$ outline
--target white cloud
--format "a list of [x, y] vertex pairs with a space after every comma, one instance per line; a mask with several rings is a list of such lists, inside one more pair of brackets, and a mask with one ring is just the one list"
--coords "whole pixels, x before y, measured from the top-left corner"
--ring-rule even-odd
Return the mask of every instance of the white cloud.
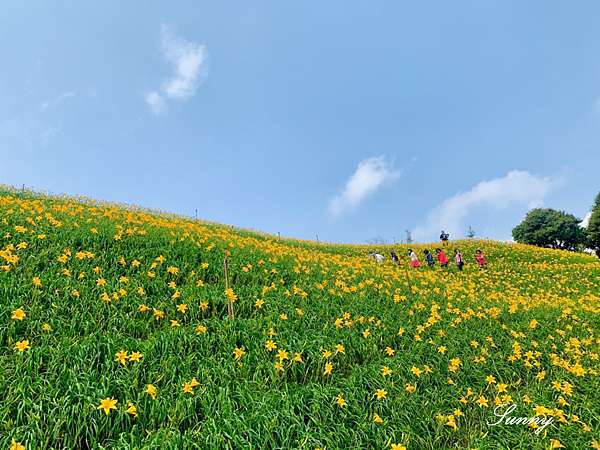
[[154, 114], [158, 115], [164, 110], [165, 104], [165, 100], [158, 92], [154, 91], [146, 95], [145, 100], [150, 107]]
[[368, 158], [360, 162], [356, 170], [350, 177], [341, 193], [332, 198], [329, 205], [329, 212], [333, 217], [337, 217], [346, 212], [354, 209], [369, 196], [373, 194], [379, 189], [387, 183], [399, 178], [400, 172], [393, 169], [383, 156]]
[[464, 229], [463, 219], [469, 216], [471, 209], [482, 206], [498, 210], [504, 210], [510, 207], [519, 206], [527, 206], [529, 209], [542, 206], [545, 197], [551, 189], [557, 185], [559, 180], [549, 177], [541, 177], [533, 175], [526, 171], [513, 170], [503, 177], [479, 182], [467, 192], [460, 192], [446, 199], [439, 205], [429, 212], [425, 223], [413, 230], [413, 237], [420, 241], [436, 239], [441, 229], [456, 237], [462, 236]]
[[581, 223], [580, 224], [581, 227], [586, 228], [589, 224], [590, 218], [591, 220], [592, 211], [589, 211], [584, 217]]
[[155, 114], [159, 114], [165, 109], [167, 99], [180, 100], [187, 100], [194, 95], [202, 79], [206, 74], [207, 52], [205, 46], [186, 40], [174, 34], [167, 26], [163, 25], [161, 29], [161, 51], [167, 62], [171, 64], [173, 71], [172, 76], [165, 80], [159, 90], [153, 91], [145, 95], [146, 102]]

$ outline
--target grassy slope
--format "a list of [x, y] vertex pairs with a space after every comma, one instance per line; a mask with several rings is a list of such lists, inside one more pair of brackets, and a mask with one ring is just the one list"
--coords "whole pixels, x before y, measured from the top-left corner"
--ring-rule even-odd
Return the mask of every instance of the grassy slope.
[[[275, 238], [221, 226], [104, 205], [4, 191], [0, 196], [0, 300], [0, 448], [7, 448], [14, 439], [30, 448], [141, 447], [384, 448], [399, 442], [410, 448], [445, 448], [470, 446], [480, 448], [547, 448], [552, 438], [571, 448], [587, 448], [597, 435], [600, 421], [598, 362], [600, 314], [600, 262], [585, 255], [489, 242], [458, 242], [469, 261], [463, 273], [433, 269], [405, 270], [388, 263], [378, 266], [364, 256], [368, 247], [319, 244]], [[519, 415], [531, 416], [536, 405], [552, 409], [557, 422], [539, 436], [519, 426], [488, 427], [496, 400], [517, 403]], [[223, 253], [230, 253], [230, 283], [237, 297], [234, 320], [228, 320], [224, 290]], [[484, 271], [476, 269], [472, 256], [476, 246], [484, 249], [491, 265]], [[121, 350], [142, 352], [142, 361], [119, 364], [114, 355]], [[117, 408], [107, 415], [95, 408], [105, 396], [117, 399]], [[191, 396], [181, 388], [195, 376], [200, 383]], [[12, 349], [17, 341], [28, 339], [32, 348], [21, 353]], [[138, 414], [134, 419], [125, 412], [129, 401], [136, 405]], [[159, 390], [155, 400], [144, 391], [150, 383]], [[18, 307], [27, 313], [23, 320], [10, 319]], [[460, 408], [455, 430], [447, 417]], [[232, 354], [236, 347], [246, 352], [238, 362]], [[269, 338], [278, 346], [271, 352], [264, 347]], [[452, 372], [449, 361], [460, 358], [458, 370]], [[376, 400], [377, 389], [385, 390], [388, 398]], [[323, 375], [327, 361], [333, 365], [331, 375]], [[152, 310], [164, 311], [165, 317], [157, 321]], [[290, 358], [281, 360], [276, 352], [284, 349]], [[507, 384], [507, 393], [498, 393], [498, 383]], [[347, 403], [341, 408], [335, 401], [341, 394]], [[373, 422], [375, 412], [383, 419], [383, 425]], [[189, 307], [184, 314], [176, 309], [181, 303]], [[302, 362], [292, 361], [293, 354], [301, 353]], [[407, 247], [396, 246], [397, 253], [404, 255]], [[198, 324], [206, 327], [206, 333], [196, 333]], [[406, 391], [407, 384], [417, 387], [413, 394]], [[490, 406], [475, 403], [483, 396]], [[383, 366], [393, 371], [383, 377]], [[273, 365], [282, 361], [283, 372]], [[140, 313], [140, 304], [151, 308]], [[41, 287], [32, 283], [39, 276]]]

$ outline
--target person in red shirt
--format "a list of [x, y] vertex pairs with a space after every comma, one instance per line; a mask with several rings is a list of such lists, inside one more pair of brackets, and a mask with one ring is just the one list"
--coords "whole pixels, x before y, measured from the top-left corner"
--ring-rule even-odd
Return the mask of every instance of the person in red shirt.
[[487, 264], [487, 262], [482, 250], [478, 249], [477, 249], [475, 253], [475, 258], [480, 268], [485, 268]]
[[439, 262], [441, 267], [446, 268], [448, 265], [448, 260], [444, 252], [439, 248], [438, 247], [435, 251]]

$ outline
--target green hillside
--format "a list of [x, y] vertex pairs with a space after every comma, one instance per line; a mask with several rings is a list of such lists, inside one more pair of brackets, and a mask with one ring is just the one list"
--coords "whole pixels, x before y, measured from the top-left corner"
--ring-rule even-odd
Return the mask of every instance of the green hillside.
[[[137, 208], [13, 191], [3, 188], [0, 197], [0, 448], [276, 448], [405, 448], [414, 449], [471, 448], [588, 448], [600, 441], [600, 335], [600, 262], [593, 256], [490, 241], [452, 241], [447, 249], [461, 248], [466, 260], [465, 270], [408, 266], [407, 246], [392, 246], [401, 258], [400, 267], [387, 258], [382, 265], [365, 256], [372, 249], [387, 254], [392, 247], [328, 244], [284, 239]], [[512, 416], [553, 420], [537, 434], [534, 425], [490, 425], [514, 403]], [[473, 257], [476, 248], [484, 250], [489, 266], [480, 270]], [[423, 248], [435, 249], [435, 245], [413, 245], [421, 257]]]

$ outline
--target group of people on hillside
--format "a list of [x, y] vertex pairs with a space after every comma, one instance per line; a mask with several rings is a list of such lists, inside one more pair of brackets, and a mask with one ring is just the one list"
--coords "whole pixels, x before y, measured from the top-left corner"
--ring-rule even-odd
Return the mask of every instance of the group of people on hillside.
[[[433, 267], [436, 263], [436, 259], [441, 268], [447, 268], [449, 264], [449, 260], [445, 252], [442, 248], [435, 248], [435, 256], [427, 249], [423, 249], [424, 260], [428, 267]], [[462, 253], [457, 247], [454, 251], [454, 261], [459, 271], [462, 271], [465, 263]], [[475, 253], [475, 260], [480, 268], [485, 268], [487, 265], [487, 261], [483, 252], [481, 249], [477, 249]], [[410, 259], [410, 266], [414, 268], [420, 267], [421, 263], [417, 254], [413, 249], [408, 249], [408, 255]], [[373, 258], [379, 263], [383, 262], [384, 256], [378, 253], [369, 253], [368, 256]], [[449, 234], [442, 231], [440, 236], [443, 246], [448, 245]], [[400, 265], [401, 263], [400, 259], [394, 251], [390, 251], [390, 258], [397, 264]]]
[[[423, 249], [424, 259], [429, 268], [435, 265], [437, 260], [442, 268], [447, 268], [449, 264], [449, 260], [442, 248], [435, 248], [435, 259], [431, 252], [427, 249]], [[462, 252], [458, 248], [454, 250], [454, 261], [459, 271], [462, 271], [465, 264], [464, 258]], [[483, 252], [481, 249], [477, 249], [475, 253], [475, 260], [480, 268], [485, 268], [487, 265], [487, 261]], [[411, 267], [420, 267], [421, 265], [418, 255], [413, 249], [409, 249], [408, 253], [409, 255]]]

